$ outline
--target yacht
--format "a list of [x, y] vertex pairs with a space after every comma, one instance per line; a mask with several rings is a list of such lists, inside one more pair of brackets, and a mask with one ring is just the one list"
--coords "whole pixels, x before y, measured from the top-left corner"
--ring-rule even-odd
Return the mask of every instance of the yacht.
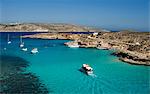
[[9, 38], [9, 33], [7, 39], [7, 44], [11, 44], [11, 42]]
[[22, 37], [20, 35], [20, 46], [21, 48], [24, 47], [24, 42], [22, 42]]
[[37, 48], [33, 48], [31, 51], [32, 54], [34, 54], [38, 53], [38, 49]]
[[80, 70], [82, 72], [87, 74], [88, 75], [94, 74], [93, 73], [93, 68], [91, 67], [87, 64], [83, 64]]
[[20, 43], [20, 46], [21, 48], [24, 47], [24, 43]]
[[79, 45], [76, 43], [72, 44], [69, 44], [68, 47], [73, 48], [79, 48]]

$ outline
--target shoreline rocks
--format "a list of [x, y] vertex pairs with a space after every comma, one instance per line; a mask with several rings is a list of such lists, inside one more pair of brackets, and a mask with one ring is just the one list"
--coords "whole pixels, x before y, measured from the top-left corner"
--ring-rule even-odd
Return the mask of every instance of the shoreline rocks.
[[132, 64], [139, 65], [143, 65], [150, 66], [150, 58], [142, 58], [142, 55], [141, 57], [133, 55], [129, 54], [131, 53], [118, 51], [111, 54], [120, 58], [119, 59], [119, 60]]
[[[105, 49], [109, 50], [114, 49], [116, 50], [116, 54], [112, 54], [118, 56], [121, 61], [127, 62], [131, 64], [146, 65], [150, 66], [150, 42], [149, 38], [150, 34], [149, 32], [98, 32], [100, 33], [92, 34], [80, 34], [56, 33], [43, 33], [32, 35], [27, 35], [22, 37], [27, 38], [33, 38], [50, 39], [65, 39], [74, 40], [66, 43], [64, 44], [68, 46], [73, 44], [77, 44], [80, 46], [78, 47], [90, 48]], [[117, 52], [119, 51], [120, 53]], [[125, 54], [127, 55], [124, 55]]]

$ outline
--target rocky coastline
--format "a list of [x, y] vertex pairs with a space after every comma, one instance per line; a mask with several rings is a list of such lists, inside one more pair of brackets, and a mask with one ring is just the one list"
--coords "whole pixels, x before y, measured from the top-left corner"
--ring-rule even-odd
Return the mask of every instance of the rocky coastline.
[[92, 34], [80, 34], [62, 33], [43, 33], [31, 35], [22, 36], [25, 38], [32, 38], [49, 39], [68, 39], [73, 41], [71, 41], [63, 44], [67, 45], [67, 46], [76, 44], [80, 46], [79, 47], [89, 48], [93, 48], [109, 50], [113, 49], [117, 51], [111, 54], [119, 57], [119, 60], [132, 64], [139, 65], [143, 65], [150, 66], [150, 33], [148, 32], [135, 32], [121, 31], [119, 32], [100, 32], [98, 33], [96, 32]]

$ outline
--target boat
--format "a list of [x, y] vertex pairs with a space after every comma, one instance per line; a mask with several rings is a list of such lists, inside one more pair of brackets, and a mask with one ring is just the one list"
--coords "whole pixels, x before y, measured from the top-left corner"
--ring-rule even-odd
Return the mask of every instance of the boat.
[[37, 48], [33, 48], [31, 51], [32, 54], [34, 54], [38, 53], [38, 49]]
[[79, 45], [70, 45], [67, 47], [74, 48], [79, 48]]
[[93, 73], [93, 68], [91, 67], [87, 64], [83, 64], [80, 70], [82, 72], [87, 74], [88, 75], [94, 74]]
[[68, 47], [73, 48], [79, 48], [79, 45], [76, 43], [72, 43], [74, 44], [68, 44]]
[[20, 46], [21, 48], [24, 47], [24, 43], [20, 43]]
[[98, 32], [94, 32], [93, 35], [93, 36], [97, 36], [98, 34]]
[[24, 42], [22, 42], [22, 37], [20, 35], [20, 46], [21, 48], [24, 47]]
[[104, 47], [96, 47], [97, 49], [104, 50], [108, 50], [108, 48]]
[[27, 48], [22, 48], [22, 51], [27, 51]]
[[7, 44], [11, 44], [11, 42], [9, 38], [9, 33], [7, 39]]

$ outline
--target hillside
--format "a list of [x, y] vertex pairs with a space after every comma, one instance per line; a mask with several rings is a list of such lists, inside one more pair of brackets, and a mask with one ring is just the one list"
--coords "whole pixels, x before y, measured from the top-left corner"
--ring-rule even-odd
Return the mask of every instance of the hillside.
[[14, 32], [25, 31], [40, 32], [100, 32], [105, 31], [107, 30], [97, 29], [91, 28], [89, 27], [81, 26], [70, 24], [61, 24], [57, 23], [53, 24], [48, 24], [32, 23], [20, 23], [22, 24], [18, 23], [14, 23], [12, 24], [0, 24], [0, 30], [1, 32], [10, 31], [16, 31]]

